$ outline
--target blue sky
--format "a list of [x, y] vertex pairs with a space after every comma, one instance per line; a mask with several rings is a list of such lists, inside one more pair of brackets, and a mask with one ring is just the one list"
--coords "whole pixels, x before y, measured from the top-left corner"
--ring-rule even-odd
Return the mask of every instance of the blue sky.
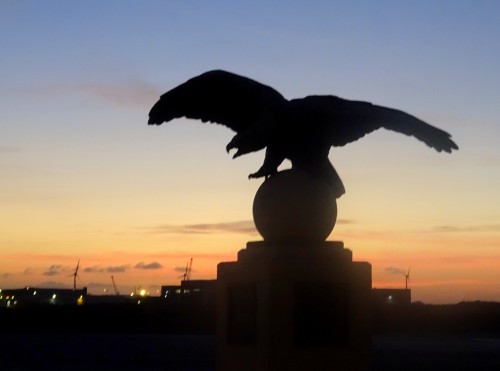
[[[245, 178], [259, 167], [264, 153], [256, 153], [233, 160], [223, 150], [233, 134], [224, 127], [182, 120], [160, 127], [147, 127], [147, 113], [160, 94], [209, 69], [224, 69], [256, 79], [277, 89], [288, 99], [313, 94], [330, 94], [405, 110], [451, 133], [461, 149], [452, 155], [435, 153], [417, 140], [381, 130], [343, 148], [333, 148], [330, 156], [348, 190], [339, 201], [339, 218], [352, 222], [337, 225], [331, 239], [343, 239], [361, 259], [373, 261], [375, 282], [393, 284], [385, 269], [394, 265], [402, 269], [418, 259], [417, 251], [437, 251], [444, 256], [459, 256], [477, 261], [487, 257], [493, 271], [500, 266], [500, 154], [498, 149], [500, 106], [500, 5], [499, 1], [282, 1], [84, 1], [0, 1], [0, 177], [1, 227], [0, 247], [4, 255], [0, 271], [6, 278], [0, 285], [37, 284], [43, 279], [23, 276], [22, 271], [43, 272], [43, 264], [69, 266], [80, 257], [83, 265], [114, 265], [95, 252], [121, 252], [124, 267], [159, 262], [158, 276], [144, 278], [150, 285], [175, 282], [178, 268], [193, 254], [200, 278], [213, 276], [217, 259], [231, 259], [247, 240], [258, 238], [241, 233], [204, 235], [173, 233], [173, 227], [250, 221], [252, 200], [259, 183]], [[425, 299], [434, 297], [439, 287], [438, 277], [425, 275], [432, 270], [421, 261], [421, 287], [414, 290]], [[484, 285], [477, 270], [448, 267], [473, 282]], [[419, 241], [419, 231], [432, 231], [432, 240]], [[385, 235], [379, 242], [363, 238], [371, 232]], [[103, 282], [106, 278], [90, 275], [88, 284]], [[484, 297], [500, 298], [500, 291], [491, 289]], [[132, 283], [133, 268], [128, 277], [114, 277]], [[160, 256], [175, 249], [177, 258]], [[457, 294], [448, 300], [457, 300], [469, 294]], [[213, 261], [201, 257], [213, 251]], [[143, 233], [162, 229], [169, 233]], [[390, 261], [376, 259], [391, 255]]]

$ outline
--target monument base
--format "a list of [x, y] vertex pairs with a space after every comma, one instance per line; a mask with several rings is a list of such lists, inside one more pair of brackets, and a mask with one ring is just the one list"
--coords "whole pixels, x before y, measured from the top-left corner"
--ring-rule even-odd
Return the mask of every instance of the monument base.
[[369, 370], [371, 366], [371, 323], [370, 319], [371, 293], [371, 264], [364, 262], [353, 262], [351, 250], [345, 249], [341, 241], [315, 243], [311, 245], [283, 245], [261, 241], [247, 243], [247, 248], [239, 251], [237, 262], [219, 262], [217, 276], [217, 371], [278, 371]]

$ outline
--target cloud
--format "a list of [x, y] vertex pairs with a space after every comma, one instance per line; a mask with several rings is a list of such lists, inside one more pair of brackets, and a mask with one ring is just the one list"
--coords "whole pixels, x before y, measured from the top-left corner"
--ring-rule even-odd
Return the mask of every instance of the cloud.
[[112, 266], [104, 267], [98, 266], [86, 267], [83, 271], [86, 273], [119, 273], [124, 272], [131, 267], [128, 265], [121, 265], [119, 266]]
[[[166, 224], [158, 225], [148, 229], [152, 233], [164, 233], [187, 234], [208, 234], [225, 232], [234, 233], [238, 233], [255, 236], [259, 234], [253, 220], [241, 220], [233, 222], [213, 223], [187, 224], [180, 225]], [[336, 224], [355, 224], [355, 221], [348, 219], [338, 219]]]
[[430, 231], [435, 232], [451, 232], [449, 233], [458, 232], [500, 232], [500, 225], [494, 224], [487, 224], [483, 225], [460, 226], [444, 225], [435, 227]]
[[128, 79], [121, 82], [112, 83], [100, 82], [84, 82], [53, 84], [29, 89], [32, 93], [45, 95], [49, 93], [61, 95], [66, 95], [69, 93], [83, 94], [95, 97], [102, 101], [106, 101], [117, 105], [129, 107], [132, 106], [141, 106], [139, 107], [149, 106], [158, 99], [163, 92], [153, 85], [147, 82], [134, 79]]
[[48, 269], [48, 270], [42, 273], [43, 275], [48, 276], [53, 276], [61, 274], [63, 270], [63, 266], [61, 265], [51, 265]]
[[235, 221], [237, 222], [215, 223], [196, 224], [176, 225], [161, 225], [151, 228], [152, 233], [165, 233], [188, 234], [207, 234], [225, 232], [249, 234], [253, 235], [257, 234], [257, 231], [253, 222], [254, 221]]
[[339, 224], [348, 225], [352, 224], [356, 224], [356, 221], [355, 221], [351, 219], [337, 219], [335, 224], [337, 225]]
[[10, 273], [3, 273], [2, 276], [2, 278], [8, 278], [12, 276]]
[[130, 267], [127, 265], [123, 265], [121, 266], [111, 266], [106, 268], [106, 272], [109, 273], [119, 273], [124, 272]]
[[[175, 225], [165, 224], [156, 226], [148, 229], [152, 233], [161, 233], [184, 234], [209, 234], [225, 232], [233, 233], [237, 233], [249, 235], [258, 235], [258, 232], [253, 221], [249, 220], [244, 220], [242, 221], [214, 223], [189, 224], [181, 225]], [[335, 224], [355, 224], [355, 221], [347, 219], [338, 219]]]
[[157, 262], [153, 262], [146, 264], [144, 262], [140, 262], [134, 266], [134, 268], [139, 269], [148, 270], [161, 269], [162, 267], [162, 265], [161, 264]]
[[22, 148], [9, 145], [6, 145], [0, 144], [0, 154], [7, 153], [11, 153], [16, 152], [22, 150], [20, 149]]
[[[186, 272], [186, 267], [184, 266], [178, 266], [174, 268], [174, 270], [175, 272], [184, 273]], [[192, 272], [195, 270], [191, 269]]]
[[389, 268], [385, 268], [385, 272], [394, 275], [405, 275], [406, 277], [407, 271], [401, 269], [396, 267], [387, 267]]

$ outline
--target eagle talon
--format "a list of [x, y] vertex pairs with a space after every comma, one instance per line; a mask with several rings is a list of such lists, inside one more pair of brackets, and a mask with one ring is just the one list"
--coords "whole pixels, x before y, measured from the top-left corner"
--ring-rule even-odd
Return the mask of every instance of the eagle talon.
[[248, 177], [250, 179], [255, 179], [264, 177], [266, 180], [270, 178], [273, 175], [277, 173], [277, 171], [276, 170], [270, 171], [264, 171], [260, 170], [255, 173], [250, 174]]

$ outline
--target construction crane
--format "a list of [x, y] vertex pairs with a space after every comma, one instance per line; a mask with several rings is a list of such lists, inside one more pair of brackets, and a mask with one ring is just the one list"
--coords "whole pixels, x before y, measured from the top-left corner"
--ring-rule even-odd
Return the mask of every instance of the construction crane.
[[113, 284], [113, 288], [115, 293], [115, 295], [119, 295], [120, 294], [117, 288], [113, 275], [112, 274], [111, 279]]
[[191, 271], [192, 267], [192, 263], [193, 259], [192, 257], [188, 263], [187, 263], [184, 275], [183, 276], [183, 280], [185, 281], [189, 281]]

